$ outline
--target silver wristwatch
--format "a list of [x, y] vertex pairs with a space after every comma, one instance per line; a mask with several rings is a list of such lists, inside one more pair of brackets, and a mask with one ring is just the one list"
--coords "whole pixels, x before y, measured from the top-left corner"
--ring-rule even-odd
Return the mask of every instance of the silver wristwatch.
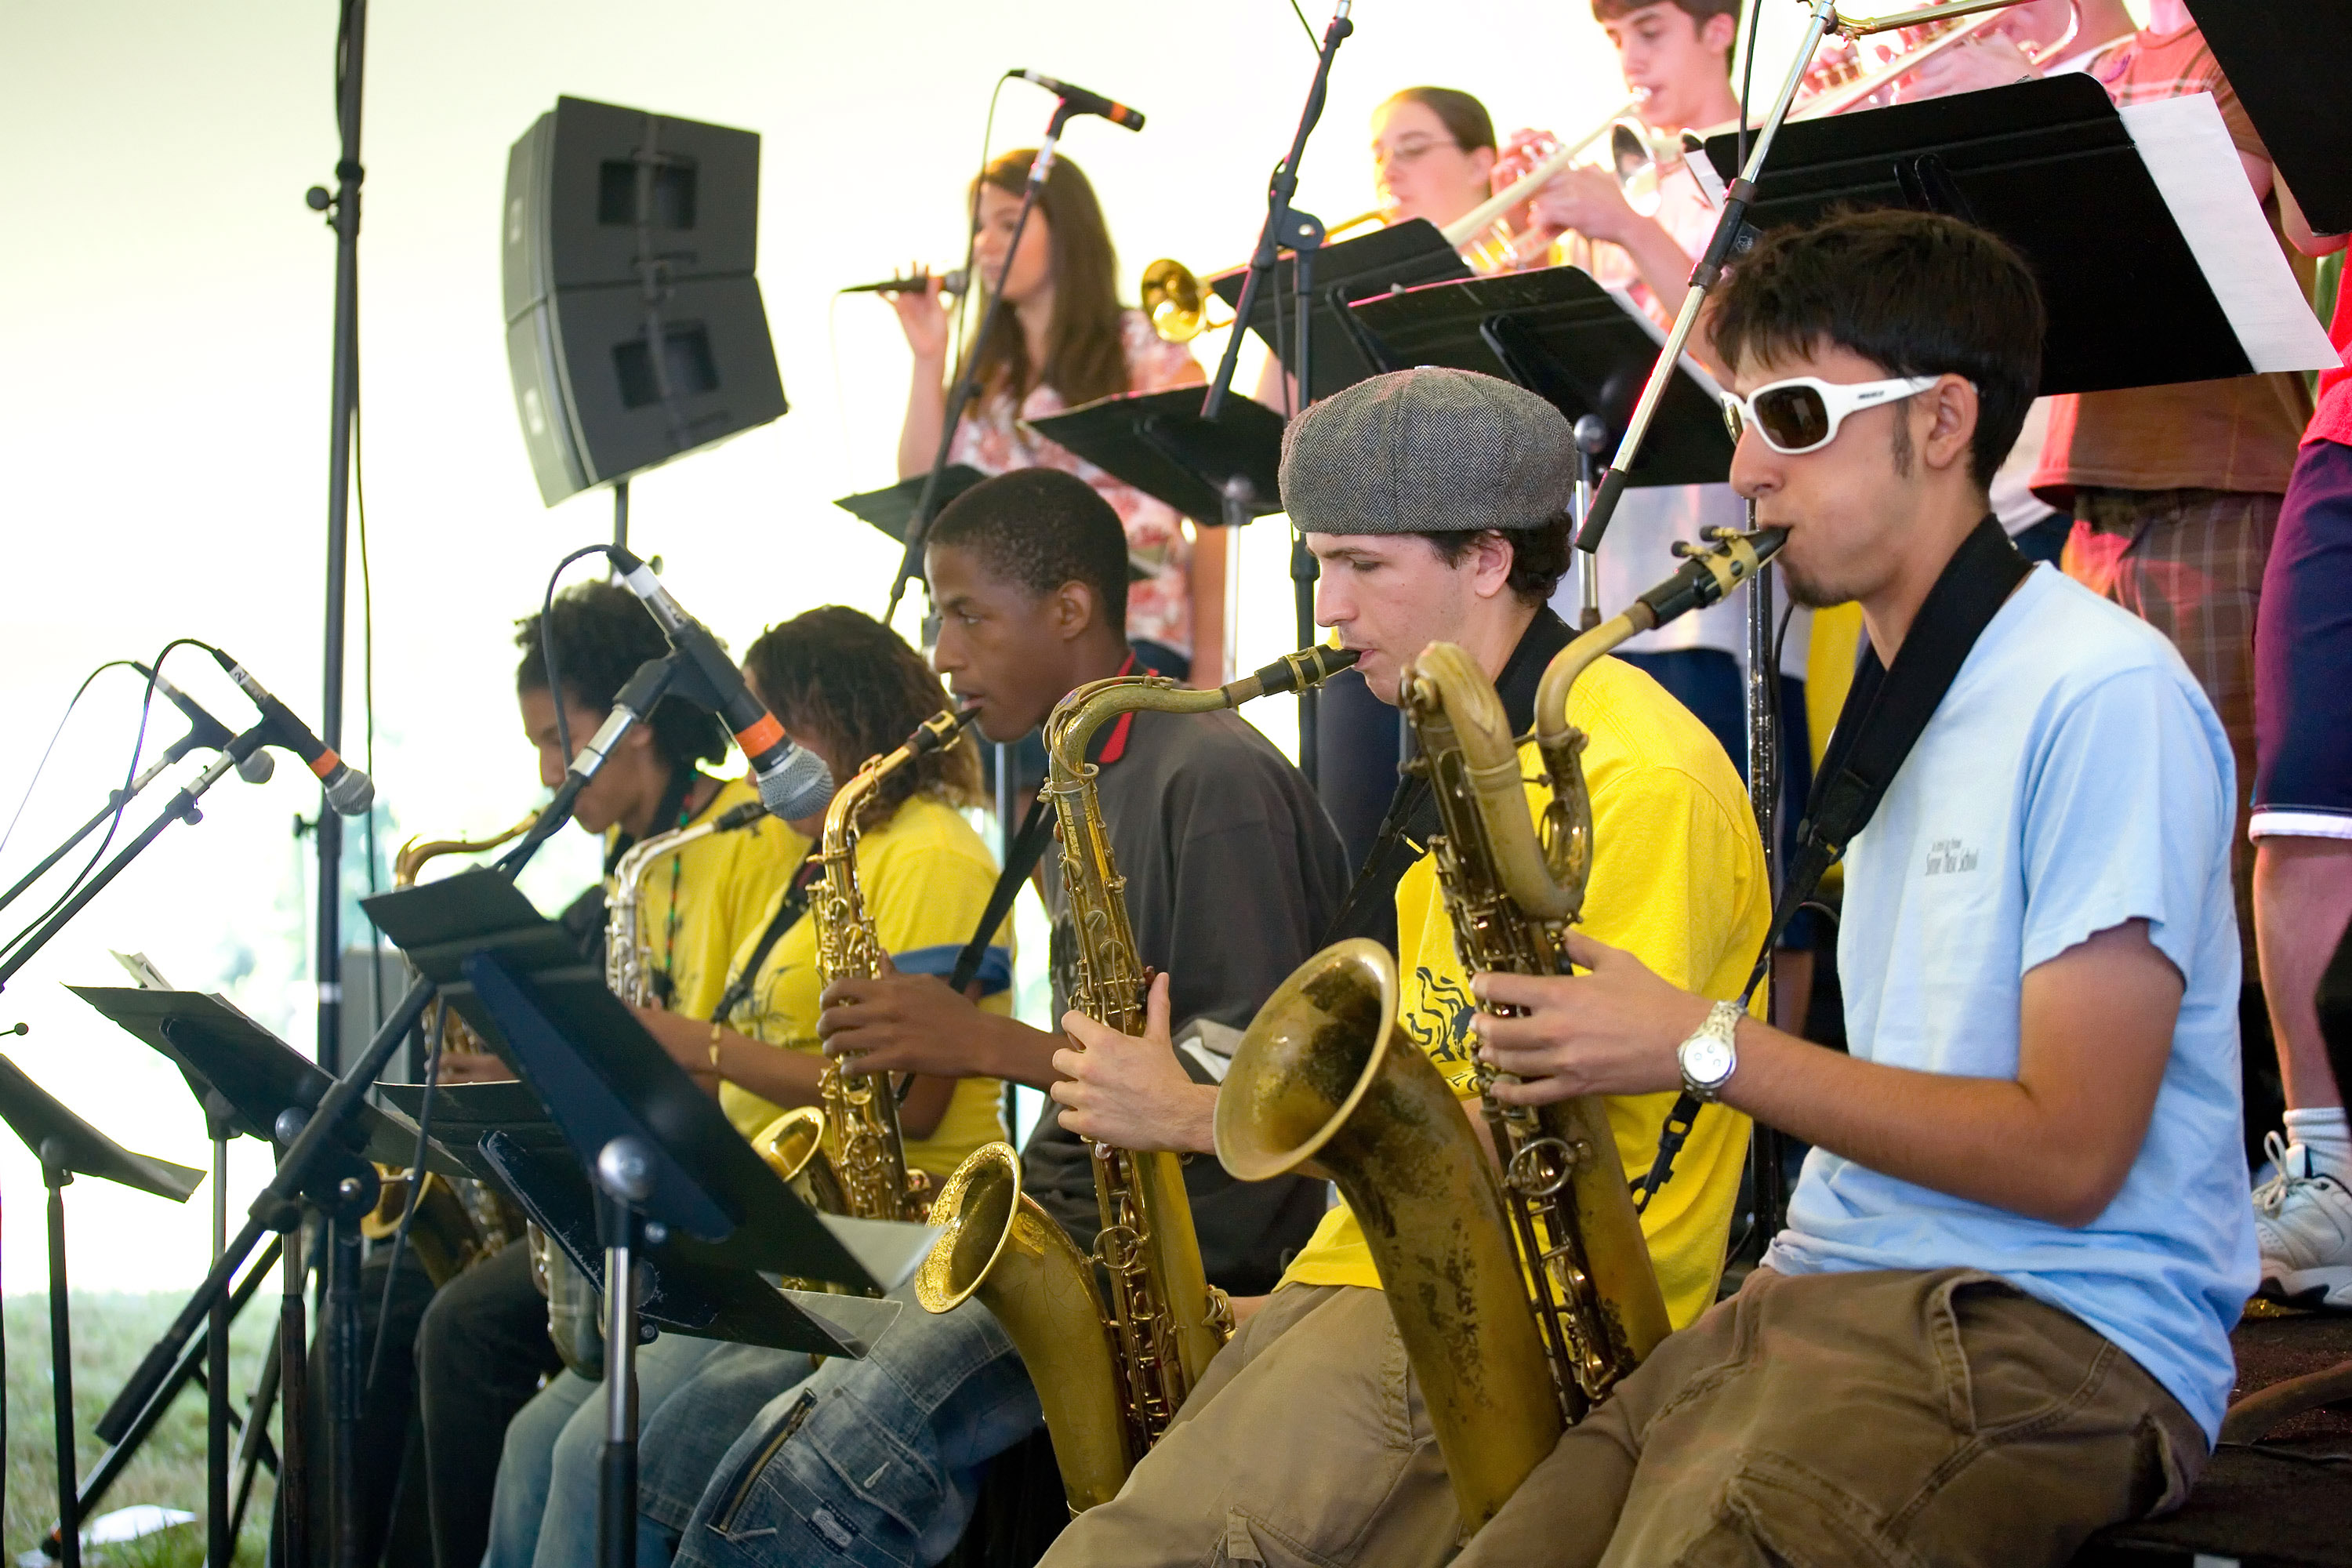
[[1735, 1032], [1745, 1009], [1736, 1001], [1717, 1001], [1700, 1027], [1680, 1044], [1677, 1053], [1685, 1092], [1702, 1102], [1714, 1103], [1738, 1068]]

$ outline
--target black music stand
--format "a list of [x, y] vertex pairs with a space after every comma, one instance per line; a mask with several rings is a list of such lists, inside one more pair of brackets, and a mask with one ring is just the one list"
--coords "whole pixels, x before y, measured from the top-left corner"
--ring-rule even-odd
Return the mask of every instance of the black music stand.
[[2342, 114], [2326, 106], [2340, 103], [2344, 82], [2352, 79], [2352, 26], [2341, 6], [2289, 7], [2261, 0], [2186, 0], [2191, 15], [2316, 235], [2352, 232], [2352, 139], [2344, 135]]
[[[877, 489], [838, 498], [832, 503], [854, 514], [902, 545], [922, 494], [927, 476], [919, 476]], [[963, 464], [953, 464], [941, 470], [933, 509], [934, 516], [962, 493], [987, 477], [981, 470]]]
[[[147, 1360], [168, 1359], [171, 1371], [157, 1384], [142, 1373], [129, 1381], [94, 1428], [112, 1446], [94, 1468], [83, 1498], [85, 1510], [115, 1480], [189, 1379], [201, 1375], [207, 1388], [208, 1503], [219, 1511], [207, 1519], [215, 1559], [225, 1563], [257, 1471], [275, 1459], [266, 1433], [268, 1412], [286, 1377], [285, 1359], [299, 1362], [308, 1348], [308, 1310], [301, 1289], [307, 1268], [299, 1246], [274, 1240], [231, 1294], [216, 1301], [203, 1334], [187, 1340], [174, 1355], [164, 1343], [152, 1350]], [[209, 1131], [282, 1145], [325, 1095], [332, 1078], [263, 1026], [216, 994], [150, 988], [71, 986], [92, 1007], [172, 1061], [205, 1110]], [[289, 1258], [274, 1346], [246, 1415], [234, 1461], [228, 1452], [227, 1330], [281, 1255]], [[352, 1122], [365, 1142], [323, 1168], [310, 1195], [317, 1206], [341, 1206], [341, 1185], [350, 1180], [373, 1189], [374, 1163], [403, 1169], [415, 1157], [416, 1128], [399, 1114], [363, 1104]], [[448, 1176], [462, 1169], [438, 1144], [426, 1148], [426, 1167]], [[299, 1389], [287, 1408], [299, 1407]]]
[[[1576, 267], [1557, 268], [1433, 284], [1356, 302], [1350, 312], [1398, 363], [1447, 366], [1506, 377], [1548, 399], [1574, 425], [1588, 415], [1601, 419], [1611, 447], [1620, 438], [1664, 336], [1626, 296], [1606, 289]], [[1706, 371], [1685, 354], [1662, 402], [1657, 422], [1626, 482], [1633, 487], [1719, 483], [1727, 479], [1733, 445], [1721, 414], [1722, 389]]]
[[[2186, 117], [2218, 114], [2205, 99], [2135, 105], [2129, 123], [2094, 79], [2073, 74], [1785, 126], [1761, 178], [1748, 220], [1759, 229], [1811, 221], [1838, 205], [1907, 207], [1945, 213], [1987, 227], [2016, 247], [2035, 271], [2048, 311], [2041, 393], [2079, 393], [2321, 367], [2337, 361], [2256, 208], [2233, 156], [2223, 167], [2200, 162], [2179, 138], [2150, 135], [2158, 121], [2178, 131]], [[1726, 134], [1707, 141], [1705, 153], [1719, 173], [1734, 167], [1735, 139]]]
[[1199, 388], [1187, 385], [1159, 392], [1118, 394], [1029, 422], [1034, 430], [1181, 514], [1207, 526], [1240, 526], [1280, 510], [1279, 476], [1283, 420], [1277, 413], [1244, 396], [1229, 396], [1218, 421], [1202, 420]]
[[[596, 1228], [603, 1246], [607, 1432], [600, 1491], [599, 1562], [614, 1568], [635, 1563], [636, 1401], [633, 1361], [639, 1328], [636, 1273], [643, 1246], [662, 1243], [749, 1276], [739, 1288], [747, 1298], [767, 1287], [758, 1269], [878, 1291], [872, 1276], [733, 1131], [715, 1104], [657, 1045], [561, 931], [505, 879], [475, 872], [364, 900], [368, 914], [537, 1095], [576, 1162], [593, 1173]], [[806, 1323], [793, 1347], [858, 1355], [871, 1341], [828, 1331], [778, 1292], [774, 1312]]]
[[101, 1178], [183, 1204], [205, 1177], [204, 1172], [124, 1150], [41, 1089], [13, 1062], [0, 1055], [0, 1116], [40, 1162], [48, 1195], [47, 1207], [50, 1331], [58, 1510], [58, 1556], [63, 1568], [79, 1568], [80, 1510], [76, 1463], [71, 1369], [71, 1334], [62, 1189], [79, 1174]]
[[[1347, 307], [1357, 301], [1398, 289], [1470, 277], [1470, 268], [1434, 226], [1421, 219], [1412, 219], [1352, 239], [1316, 247], [1310, 268], [1317, 331], [1306, 401], [1318, 401], [1376, 374], [1405, 367], [1412, 362], [1388, 363], [1358, 332]], [[1245, 326], [1268, 344], [1286, 371], [1296, 375], [1295, 258], [1280, 259], [1270, 285], [1259, 294]], [[1230, 306], [1236, 305], [1245, 275], [1244, 269], [1211, 278], [1207, 283]]]

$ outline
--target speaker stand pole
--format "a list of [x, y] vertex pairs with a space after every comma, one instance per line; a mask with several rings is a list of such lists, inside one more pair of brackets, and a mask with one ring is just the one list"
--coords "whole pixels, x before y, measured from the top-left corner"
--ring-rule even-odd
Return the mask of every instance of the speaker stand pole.
[[614, 486], [614, 513], [613, 543], [618, 549], [625, 550], [628, 548], [629, 506], [629, 482], [625, 479], [616, 481]]
[[[319, 731], [327, 747], [340, 747], [344, 707], [347, 544], [353, 433], [359, 413], [357, 301], [362, 182], [361, 135], [367, 0], [342, 0], [335, 65], [340, 145], [334, 193], [314, 186], [307, 198], [313, 208], [326, 213], [337, 240], [334, 304], [324, 626], [323, 688]], [[321, 796], [317, 816], [317, 888], [315, 970], [317, 984], [317, 1059], [329, 1072], [341, 1072], [341, 942], [340, 931], [342, 846], [341, 818]], [[330, 1367], [326, 1373], [329, 1432], [358, 1414], [335, 1409], [333, 1405], [361, 1384], [360, 1369]], [[330, 1349], [357, 1356], [358, 1332], [337, 1332], [337, 1300], [330, 1295], [321, 1329]], [[330, 1505], [338, 1526], [331, 1536], [337, 1548], [346, 1548], [350, 1532], [341, 1526], [355, 1502], [349, 1495], [331, 1495]], [[288, 1433], [306, 1416], [290, 1374], [285, 1410]], [[290, 1363], [304, 1352], [299, 1331], [283, 1349]], [[289, 1247], [288, 1268], [299, 1279], [300, 1247]], [[338, 1550], [338, 1568], [357, 1568]], [[289, 1562], [309, 1568], [302, 1555], [289, 1553]], [[299, 1539], [289, 1512], [288, 1540]]]

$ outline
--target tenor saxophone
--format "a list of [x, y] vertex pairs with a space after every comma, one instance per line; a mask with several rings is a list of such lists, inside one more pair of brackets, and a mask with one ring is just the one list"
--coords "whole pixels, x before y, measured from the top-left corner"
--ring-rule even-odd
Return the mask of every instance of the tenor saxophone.
[[[1072, 1511], [1108, 1500], [1168, 1425], [1233, 1329], [1229, 1302], [1205, 1278], [1178, 1155], [1090, 1144], [1101, 1225], [1089, 1258], [1021, 1187], [1018, 1155], [1001, 1142], [976, 1151], [945, 1183], [929, 1217], [944, 1231], [915, 1278], [918, 1299], [931, 1312], [944, 1312], [976, 1294], [1006, 1328], [1035, 1383]], [[1142, 1033], [1144, 977], [1099, 807], [1095, 766], [1085, 760], [1088, 740], [1099, 726], [1130, 711], [1198, 713], [1233, 708], [1257, 696], [1313, 687], [1355, 661], [1352, 650], [1303, 649], [1215, 690], [1186, 689], [1160, 678], [1120, 678], [1083, 685], [1061, 701], [1047, 721], [1048, 784], [1060, 832], [1063, 883], [1077, 940], [1077, 982], [1068, 1005], [1122, 1034]]]
[[[845, 978], [871, 979], [884, 973], [887, 955], [862, 893], [856, 864], [860, 808], [896, 771], [956, 742], [979, 709], [958, 712], [942, 712], [923, 722], [903, 744], [887, 756], [872, 759], [832, 796], [821, 832], [821, 879], [812, 900], [820, 987]], [[929, 1176], [907, 1165], [897, 1094], [887, 1074], [866, 1074], [838, 1059], [828, 1059], [818, 1079], [823, 1120], [822, 1148], [848, 1215], [866, 1218], [919, 1221], [929, 1205]], [[773, 1127], [761, 1142], [773, 1142]]]
[[[1490, 1095], [1495, 1075], [1481, 1067], [1478, 1082], [1496, 1158], [1489, 1160], [1437, 1069], [1396, 1024], [1396, 963], [1374, 943], [1341, 942], [1309, 960], [1267, 1001], [1235, 1049], [1216, 1108], [1219, 1156], [1237, 1179], [1260, 1180], [1304, 1167], [1337, 1181], [1358, 1215], [1424, 1398], [1467, 1531], [1489, 1521], [1570, 1426], [1609, 1393], [1670, 1331], [1664, 1305], [1601, 1099], [1590, 1096], [1540, 1108], [1504, 1107]], [[1572, 683], [1601, 655], [1663, 617], [1646, 599], [1557, 654], [1538, 684], [1534, 736], [1552, 795], [1540, 830], [1527, 806], [1517, 745], [1489, 680], [1462, 648], [1433, 643], [1401, 676], [1401, 696], [1437, 801], [1444, 832], [1431, 844], [1460, 956], [1468, 971], [1564, 973], [1563, 933], [1580, 915], [1592, 850], [1591, 803], [1580, 762], [1586, 738], [1566, 718]], [[1750, 574], [1779, 541], [1732, 535], [1696, 564], [1714, 587], [1702, 605]]]

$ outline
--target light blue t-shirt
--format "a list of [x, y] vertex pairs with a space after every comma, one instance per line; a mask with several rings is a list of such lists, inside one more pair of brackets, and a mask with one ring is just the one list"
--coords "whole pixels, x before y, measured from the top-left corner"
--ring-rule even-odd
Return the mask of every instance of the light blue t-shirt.
[[1848, 848], [1839, 960], [1849, 1041], [1857, 1058], [1933, 1073], [2015, 1079], [2022, 975], [2097, 932], [2137, 918], [2185, 981], [2183, 999], [2147, 1138], [2117, 1196], [2091, 1225], [2072, 1228], [1928, 1190], [1817, 1149], [1811, 1152], [1767, 1264], [1784, 1272], [1977, 1267], [2077, 1316], [2126, 1351], [2215, 1436], [2235, 1372], [2229, 1335], [2259, 1277], [2244, 1173], [2237, 1016], [2241, 955], [2229, 875], [2234, 792], [2231, 752], [2212, 710], [2171, 645], [2146, 624], [2047, 567], [2035, 569], [1989, 625], [1870, 823]]

